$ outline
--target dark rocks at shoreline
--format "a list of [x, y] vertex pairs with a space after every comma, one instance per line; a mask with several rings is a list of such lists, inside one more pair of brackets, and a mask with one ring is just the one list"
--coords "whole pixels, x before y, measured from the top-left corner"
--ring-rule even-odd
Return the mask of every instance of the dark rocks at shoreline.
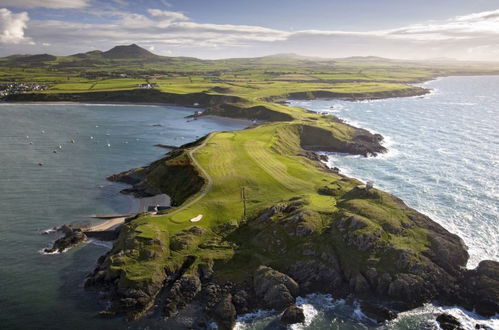
[[436, 319], [442, 330], [464, 330], [464, 329], [461, 324], [457, 318], [447, 313], [441, 313]]
[[215, 307], [214, 311], [214, 315], [217, 321], [218, 326], [222, 330], [229, 330], [233, 328], [235, 324], [236, 316], [236, 310], [232, 302], [232, 294], [227, 294], [221, 299]]
[[361, 307], [363, 314], [379, 323], [382, 323], [391, 320], [395, 319], [397, 317], [397, 313], [393, 310], [385, 306], [380, 305], [373, 303], [366, 302], [362, 302]]
[[459, 281], [459, 287], [457, 303], [471, 310], [475, 310], [478, 314], [489, 317], [499, 313], [499, 262], [488, 260], [486, 260], [479, 263], [478, 267], [472, 270], [466, 270]]
[[289, 325], [298, 323], [302, 323], [305, 321], [305, 317], [303, 311], [303, 309], [293, 305], [284, 310], [284, 311], [280, 318], [280, 322], [284, 324], [285, 325]]
[[294, 304], [299, 291], [299, 285], [290, 277], [269, 267], [261, 266], [256, 270], [254, 277], [254, 283], [253, 283], [255, 291], [257, 297], [261, 298], [266, 307], [272, 309], [281, 310]]
[[64, 236], [56, 240], [51, 248], [45, 248], [44, 251], [46, 253], [54, 253], [56, 252], [61, 253], [70, 248], [83, 242], [87, 240], [87, 237], [83, 231], [79, 228], [74, 229], [65, 225], [58, 229], [63, 232]]

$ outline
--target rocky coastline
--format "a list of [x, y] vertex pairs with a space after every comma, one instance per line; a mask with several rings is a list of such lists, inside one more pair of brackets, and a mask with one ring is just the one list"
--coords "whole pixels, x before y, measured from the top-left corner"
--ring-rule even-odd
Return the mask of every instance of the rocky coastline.
[[[126, 315], [132, 321], [156, 312], [183, 327], [197, 329], [207, 328], [210, 322], [215, 321], [220, 329], [233, 329], [237, 315], [260, 309], [273, 309], [281, 312], [280, 321], [282, 326], [303, 321], [303, 312], [295, 305], [296, 297], [318, 292], [344, 298], [349, 297], [359, 300], [363, 313], [379, 323], [395, 318], [397, 313], [420, 306], [425, 302], [437, 301], [443, 304], [456, 304], [484, 316], [499, 314], [499, 262], [483, 260], [476, 269], [466, 270], [467, 248], [461, 239], [426, 216], [407, 206], [397, 197], [375, 189], [369, 191], [358, 187], [359, 182], [343, 176], [341, 183], [353, 188], [343, 191], [341, 187], [324, 189], [318, 193], [336, 197], [340, 212], [319, 214], [309, 211], [300, 196], [264, 209], [238, 227], [227, 225], [214, 232], [194, 225], [170, 237], [165, 233], [159, 233], [156, 239], [142, 238], [135, 229], [141, 219], [140, 214], [127, 220], [111, 250], [98, 260], [98, 265], [86, 280], [84, 288], [106, 292], [112, 307], [102, 312], [102, 316]], [[177, 206], [200, 190], [205, 182], [193, 164], [179, 162], [186, 149], [200, 143], [201, 139], [169, 152], [166, 157], [144, 168], [132, 170], [111, 176], [110, 180], [124, 182], [133, 186], [124, 192], [143, 197], [166, 192]], [[339, 141], [331, 132], [307, 123], [291, 124], [296, 126], [303, 155], [323, 171], [335, 171], [325, 168], [315, 151], [334, 151], [369, 156], [387, 151], [381, 144], [382, 136], [349, 126], [355, 133], [350, 141]], [[129, 96], [130, 101], [155, 95], [152, 101], [192, 106], [193, 101], [206, 109], [207, 114], [225, 115], [269, 121], [287, 121], [292, 119], [267, 107], [246, 107], [234, 104], [242, 100], [229, 96], [216, 96], [200, 93], [196, 96], [161, 96], [155, 91], [139, 91]], [[169, 256], [172, 261], [157, 268], [151, 278], [133, 280], [118, 267], [130, 256], [153, 261]], [[219, 275], [245, 261], [248, 251], [263, 251], [273, 259], [259, 258], [253, 272], [237, 281], [229, 280]], [[223, 266], [211, 259], [199, 258], [192, 249], [234, 250], [234, 257]], [[358, 200], [388, 211], [376, 216], [376, 223], [365, 214]], [[352, 96], [315, 94], [287, 95], [298, 98], [333, 97], [347, 99]], [[115, 94], [102, 93], [102, 100], [110, 101], [121, 98], [121, 93]], [[37, 100], [37, 96], [19, 96], [11, 101]], [[60, 246], [73, 239], [74, 231], [64, 236]], [[324, 219], [330, 221], [319, 230]], [[426, 94], [427, 90], [422, 89], [416, 95]], [[255, 237], [240, 241], [239, 237]], [[378, 97], [395, 97], [389, 94]], [[173, 166], [175, 171], [165, 171]], [[76, 101], [84, 101], [85, 95]], [[61, 99], [75, 99], [69, 96]]]

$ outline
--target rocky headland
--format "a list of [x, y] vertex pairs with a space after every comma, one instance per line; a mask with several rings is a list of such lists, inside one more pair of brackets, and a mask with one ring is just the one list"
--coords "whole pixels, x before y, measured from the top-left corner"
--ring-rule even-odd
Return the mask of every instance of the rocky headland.
[[[115, 101], [139, 102], [144, 100], [207, 108], [204, 114], [263, 120], [263, 124], [238, 132], [215, 133], [171, 151], [163, 158], [147, 166], [114, 175], [108, 179], [133, 185], [124, 192], [142, 196], [167, 193], [176, 207], [157, 216], [141, 214], [127, 220], [121, 229], [112, 249], [98, 260], [98, 265], [84, 283], [87, 289], [107, 292], [111, 305], [102, 315], [126, 315], [131, 321], [152, 314], [168, 318], [187, 328], [205, 328], [214, 320], [221, 329], [232, 329], [237, 315], [258, 309], [273, 309], [281, 312], [280, 321], [282, 325], [303, 321], [303, 312], [295, 306], [296, 297], [317, 292], [328, 293], [336, 297], [351, 297], [360, 301], [363, 312], [372, 319], [381, 322], [395, 318], [397, 313], [432, 301], [459, 305], [488, 317], [499, 312], [499, 262], [483, 261], [475, 270], [466, 270], [467, 248], [461, 239], [391, 194], [369, 187], [324, 165], [316, 151], [331, 151], [370, 156], [385, 152], [381, 136], [346, 124], [334, 116], [313, 114], [304, 110], [271, 103], [251, 104], [239, 97], [201, 93], [176, 95], [152, 90], [140, 91], [36, 95], [12, 95], [11, 101]], [[193, 153], [206, 157], [223, 148], [231, 158], [226, 161], [236, 172], [205, 166], [214, 163], [201, 159], [202, 168]], [[182, 207], [199, 194], [203, 194], [203, 221], [194, 225], [187, 220], [200, 213]], [[223, 179], [230, 175], [242, 182], [235, 192], [229, 190], [221, 197], [215, 193], [224, 186]], [[236, 173], [251, 159], [262, 165], [263, 171], [251, 176]], [[355, 96], [306, 93], [286, 96], [300, 98], [331, 97], [350, 99]], [[387, 97], [425, 94], [426, 90], [418, 89], [377, 96]], [[242, 199], [245, 203], [243, 216], [230, 207]], [[248, 199], [239, 191], [243, 184], [254, 194]], [[267, 193], [279, 185], [278, 193]], [[356, 98], [376, 98], [373, 94]], [[63, 239], [72, 241], [74, 233]], [[216, 160], [224, 165], [224, 158]]]

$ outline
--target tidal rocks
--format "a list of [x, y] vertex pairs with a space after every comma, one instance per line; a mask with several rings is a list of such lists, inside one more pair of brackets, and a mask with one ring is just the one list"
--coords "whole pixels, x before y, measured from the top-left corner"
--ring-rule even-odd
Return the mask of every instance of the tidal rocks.
[[438, 316], [436, 320], [439, 324], [442, 329], [445, 330], [464, 330], [464, 329], [461, 324], [457, 318], [447, 313], [443, 313]]
[[386, 321], [395, 319], [397, 317], [397, 313], [389, 308], [388, 307], [376, 304], [375, 303], [363, 302], [361, 305], [361, 309], [364, 314], [368, 317], [374, 320], [379, 323], [385, 322]]
[[232, 294], [227, 294], [221, 299], [215, 307], [214, 311], [214, 315], [221, 330], [229, 330], [233, 328], [235, 324], [236, 314], [236, 310], [232, 302]]
[[482, 315], [490, 317], [499, 312], [499, 262], [487, 260], [481, 262], [476, 269], [465, 271], [459, 282], [459, 289], [460, 287], [458, 302], [469, 309], [475, 309], [476, 312]]
[[293, 279], [288, 276], [269, 267], [261, 266], [255, 272], [253, 285], [255, 290], [256, 296], [262, 299], [266, 307], [268, 308], [280, 310], [294, 304], [295, 298], [298, 294], [299, 290], [299, 286]]
[[61, 253], [70, 248], [83, 242], [87, 240], [87, 237], [80, 228], [74, 229], [68, 226], [63, 226], [59, 229], [64, 233], [64, 236], [56, 240], [51, 248], [45, 248], [44, 251], [46, 253], [53, 253], [57, 252]]
[[302, 323], [305, 321], [305, 317], [302, 309], [294, 305], [285, 309], [283, 313], [280, 318], [280, 322], [286, 325], [289, 325], [298, 323]]

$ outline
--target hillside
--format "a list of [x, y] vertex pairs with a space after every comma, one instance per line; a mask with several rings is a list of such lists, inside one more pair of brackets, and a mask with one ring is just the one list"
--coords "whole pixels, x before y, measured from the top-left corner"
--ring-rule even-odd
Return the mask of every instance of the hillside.
[[125, 46], [125, 45], [120, 46], [116, 46], [109, 50], [101, 54], [104, 58], [115, 59], [154, 59], [158, 57], [158, 56], [143, 48], [142, 48], [135, 44]]

